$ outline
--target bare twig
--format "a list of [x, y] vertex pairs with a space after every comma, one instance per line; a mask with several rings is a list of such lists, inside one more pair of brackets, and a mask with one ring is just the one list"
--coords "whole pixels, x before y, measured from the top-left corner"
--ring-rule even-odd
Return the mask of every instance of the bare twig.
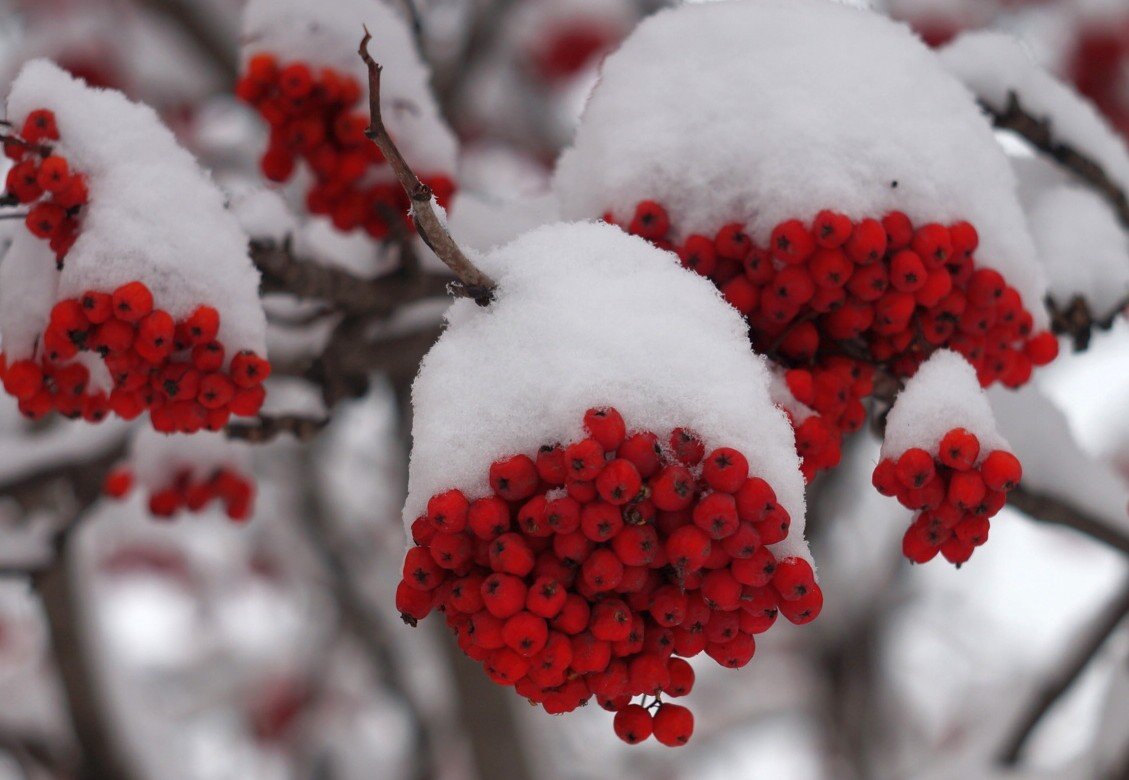
[[1061, 499], [1051, 495], [1037, 492], [1025, 487], [1022, 484], [1008, 494], [1008, 503], [1034, 520], [1046, 523], [1060, 525], [1071, 528], [1129, 555], [1129, 536], [1083, 510]]
[[298, 415], [284, 415], [280, 416], [260, 415], [255, 423], [229, 423], [224, 430], [228, 438], [255, 443], [261, 443], [269, 441], [284, 433], [289, 433], [302, 442], [313, 439], [329, 422], [328, 417], [309, 417]]
[[263, 292], [286, 292], [301, 298], [312, 298], [326, 301], [343, 313], [385, 316], [405, 305], [430, 298], [436, 298], [445, 295], [448, 279], [431, 274], [394, 274], [376, 279], [363, 279], [340, 269], [296, 257], [288, 240], [280, 245], [268, 240], [256, 240], [251, 243], [250, 252], [252, 260], [263, 276]]
[[1123, 226], [1129, 230], [1129, 198], [1123, 190], [1094, 158], [1055, 137], [1051, 121], [1047, 119], [1040, 119], [1025, 110], [1017, 93], [1010, 90], [1006, 106], [1001, 109], [981, 101], [982, 107], [990, 114], [996, 127], [1009, 130], [1019, 135], [1040, 151], [1046, 154], [1096, 190], [1113, 208]]
[[432, 190], [418, 178], [393, 141], [384, 124], [380, 106], [380, 86], [381, 66], [374, 61], [367, 48], [371, 36], [366, 28], [358, 52], [368, 69], [369, 84], [370, 125], [365, 135], [377, 145], [393, 170], [412, 205], [411, 214], [418, 233], [427, 246], [447, 265], [459, 280], [467, 295], [484, 307], [491, 301], [495, 284], [493, 280], [474, 265], [452, 239], [432, 205]]
[[1129, 614], [1129, 581], [1122, 586], [1120, 594], [1097, 618], [1083, 635], [1080, 642], [1061, 667], [1042, 687], [1026, 709], [1001, 750], [999, 760], [1006, 765], [1016, 765], [1025, 745], [1037, 726], [1052, 707], [1072, 686], [1099, 651], [1109, 637]]

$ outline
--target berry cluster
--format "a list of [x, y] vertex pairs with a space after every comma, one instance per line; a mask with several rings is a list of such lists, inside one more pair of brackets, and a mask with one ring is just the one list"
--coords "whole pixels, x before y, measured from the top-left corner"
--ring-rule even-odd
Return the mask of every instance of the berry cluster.
[[621, 36], [612, 28], [595, 20], [576, 19], [567, 24], [556, 26], [551, 33], [530, 56], [531, 63], [538, 76], [545, 82], [556, 83], [576, 75], [598, 57], [613, 48]]
[[[311, 214], [329, 216], [336, 228], [344, 232], [362, 228], [375, 239], [414, 229], [408, 216], [409, 200], [390, 172], [378, 147], [366, 138], [367, 114], [357, 108], [362, 96], [361, 87], [353, 76], [322, 67], [316, 74], [308, 64], [299, 61], [281, 65], [273, 55], [261, 53], [251, 57], [235, 91], [240, 98], [255, 107], [270, 127], [270, 142], [261, 160], [262, 171], [271, 181], [284, 182], [293, 175], [297, 162], [304, 159], [316, 180], [307, 193], [307, 207]], [[421, 181], [431, 188], [440, 204], [446, 206], [456, 187], [446, 175], [421, 176]]]
[[[216, 499], [222, 501], [228, 518], [239, 522], [247, 520], [252, 515], [255, 490], [253, 481], [228, 468], [217, 468], [204, 479], [197, 479], [191, 470], [185, 469], [177, 472], [171, 484], [149, 495], [148, 506], [151, 514], [160, 518], [171, 518], [182, 509], [192, 512], [200, 512]], [[122, 499], [130, 492], [134, 484], [134, 476], [131, 470], [125, 467], [120, 467], [113, 470], [107, 477], [102, 491], [111, 498]]]
[[800, 445], [807, 475], [837, 462], [839, 434], [854, 431], [865, 421], [861, 399], [871, 393], [874, 363], [897, 377], [909, 377], [939, 347], [960, 352], [975, 368], [982, 387], [999, 381], [1011, 388], [1027, 383], [1033, 367], [1049, 363], [1057, 354], [1057, 341], [1049, 331], [1033, 335], [1033, 319], [1017, 292], [995, 269], [978, 267], [974, 255], [980, 238], [970, 223], [914, 225], [905, 214], [893, 211], [881, 219], [854, 220], [828, 209], [818, 214], [810, 225], [794, 219], [776, 225], [767, 247], [757, 246], [739, 223], [724, 225], [714, 236], [690, 235], [677, 246], [670, 240], [672, 224], [663, 206], [651, 200], [638, 203], [626, 230], [677, 253], [685, 266], [714, 281], [729, 302], [747, 318], [755, 347], [786, 368], [804, 371], [787, 377], [795, 397], [818, 412], [809, 443]]
[[534, 458], [521, 453], [492, 463], [488, 475], [493, 494], [472, 500], [456, 488], [433, 496], [411, 529], [415, 545], [407, 554], [396, 599], [405, 621], [413, 624], [434, 609], [442, 610], [464, 653], [482, 663], [488, 675], [553, 714], [571, 711], [595, 695], [602, 706], [616, 713], [615, 732], [630, 743], [652, 735], [666, 746], [686, 744], [694, 728], [690, 711], [662, 699], [686, 695], [693, 685], [693, 672], [683, 659], [704, 652], [722, 666], [739, 669], [755, 654], [754, 636], [771, 628], [779, 612], [798, 625], [816, 618], [824, 600], [809, 563], [796, 557], [778, 561], [768, 547], [786, 539], [791, 519], [766, 481], [750, 474], [744, 455], [724, 446], [707, 454], [701, 440], [688, 429], [676, 429], [663, 444], [653, 432], [628, 432], [621, 414], [609, 408], [589, 410], [583, 419], [587, 437], [566, 445], [543, 445]]
[[[225, 346], [217, 340], [221, 317], [215, 308], [203, 304], [184, 320], [176, 321], [167, 311], [154, 307], [154, 298], [145, 284], [134, 280], [110, 292], [88, 291], [78, 298], [60, 300], [52, 309], [49, 322], [40, 343], [40, 360], [26, 359], [0, 365], [0, 378], [6, 391], [18, 400], [21, 413], [36, 420], [54, 409], [67, 417], [99, 421], [110, 411], [124, 419], [134, 419], [147, 409], [154, 429], [166, 433], [222, 429], [232, 415], [251, 416], [257, 414], [266, 395], [262, 383], [270, 374], [270, 363], [249, 350], [234, 354], [225, 372]], [[90, 387], [90, 372], [81, 362], [71, 362], [82, 352], [97, 353], [104, 361], [114, 385], [108, 395]]]
[[49, 241], [58, 267], [62, 268], [66, 255], [76, 240], [79, 232], [82, 208], [88, 202], [88, 191], [84, 174], [72, 171], [67, 159], [53, 150], [49, 143], [60, 139], [54, 113], [44, 108], [29, 113], [19, 134], [3, 136], [5, 155], [15, 163], [8, 173], [6, 181], [6, 195], [20, 204], [32, 206], [24, 220], [28, 230], [38, 238]]
[[995, 450], [982, 457], [980, 443], [975, 434], [963, 428], [953, 428], [941, 440], [934, 455], [921, 448], [910, 448], [896, 458], [886, 458], [879, 462], [872, 475], [873, 484], [881, 494], [897, 498], [902, 505], [918, 513], [903, 539], [903, 554], [914, 563], [925, 563], [941, 553], [946, 560], [959, 566], [970, 558], [975, 548], [985, 543], [989, 533], [989, 520], [1005, 505], [1007, 492], [1018, 486], [1022, 473], [1021, 464], [1013, 454], [1004, 450]]

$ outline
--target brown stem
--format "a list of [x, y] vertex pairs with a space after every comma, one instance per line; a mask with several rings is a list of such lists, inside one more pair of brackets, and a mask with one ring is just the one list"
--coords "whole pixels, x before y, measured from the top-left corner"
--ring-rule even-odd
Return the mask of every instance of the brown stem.
[[1083, 635], [1080, 642], [1063, 665], [1041, 688], [1025, 710], [1002, 748], [999, 759], [1003, 764], [1011, 766], [1017, 764], [1022, 750], [1037, 726], [1052, 707], [1072, 686], [1094, 658], [1109, 637], [1129, 614], [1129, 581], [1122, 586], [1120, 594], [1096, 619]]
[[1083, 510], [1061, 499], [1046, 493], [1040, 493], [1025, 487], [1022, 484], [1007, 494], [1008, 503], [1034, 520], [1041, 522], [1069, 527], [1129, 555], [1129, 536]]
[[370, 118], [370, 125], [365, 135], [376, 144], [393, 170], [411, 203], [411, 214], [418, 233], [424, 242], [457, 277], [467, 295], [483, 306], [488, 305], [493, 295], [494, 281], [471, 262], [450, 236], [432, 205], [433, 195], [431, 189], [418, 178], [401, 153], [385, 127], [380, 107], [380, 79], [382, 67], [369, 54], [367, 46], [372, 37], [366, 27], [358, 52], [368, 69]]

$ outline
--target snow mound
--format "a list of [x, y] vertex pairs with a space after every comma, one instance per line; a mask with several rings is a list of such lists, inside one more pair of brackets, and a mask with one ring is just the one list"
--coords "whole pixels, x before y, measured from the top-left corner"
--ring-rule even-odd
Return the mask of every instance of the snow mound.
[[62, 140], [51, 145], [69, 161], [71, 169], [86, 174], [90, 197], [83, 210], [78, 240], [67, 254], [64, 269], [58, 273], [45, 241], [16, 239], [4, 259], [4, 304], [0, 311], [5, 351], [11, 360], [29, 357], [35, 345], [27, 336], [42, 333], [55, 298], [76, 298], [90, 290], [110, 292], [129, 281], [140, 280], [152, 291], [156, 304], [178, 320], [188, 317], [201, 303], [213, 306], [221, 315], [220, 339], [230, 356], [243, 349], [265, 354], [265, 318], [258, 300], [259, 275], [249, 259], [247, 238], [236, 219], [226, 208], [223, 194], [149, 107], [128, 101], [120, 92], [90, 88], [45, 59], [27, 63], [11, 86], [6, 118], [18, 128], [33, 109], [53, 110]]
[[948, 350], [938, 350], [922, 365], [899, 394], [888, 416], [881, 454], [883, 459], [894, 459], [915, 446], [936, 454], [941, 440], [951, 429], [962, 427], [976, 435], [980, 443], [980, 461], [994, 450], [1010, 450], [1008, 443], [998, 431], [995, 417], [986, 395], [978, 382], [975, 369], [958, 353]]
[[619, 409], [630, 428], [650, 430], [663, 437], [676, 427], [689, 426], [703, 438], [707, 448], [730, 445], [748, 456], [751, 474], [766, 478], [793, 519], [789, 538], [773, 548], [776, 555], [808, 555], [803, 538], [805, 496], [791, 426], [769, 396], [770, 373], [764, 360], [750, 350], [744, 322], [706, 279], [684, 272], [675, 256], [605, 224], [580, 223], [543, 226], [475, 260], [498, 284], [495, 300], [485, 309], [465, 300], [454, 302], [447, 315], [448, 328], [426, 356], [413, 387], [413, 444], [404, 519], [407, 525], [422, 512], [430, 496], [456, 486], [472, 497], [488, 495], [487, 471], [492, 460], [520, 453], [535, 455], [541, 445], [582, 439], [582, 417], [588, 408], [607, 405]]
[[995, 110], [1005, 110], [1011, 91], [1017, 94], [1024, 109], [1036, 117], [1048, 119], [1056, 140], [1073, 146], [1098, 162], [1121, 189], [1129, 191], [1129, 148], [1092, 103], [1041, 67], [1018, 39], [1005, 33], [987, 32], [971, 32], [962, 35], [938, 53], [944, 66], [971, 89], [977, 97]]
[[[456, 139], [440, 116], [439, 107], [431, 91], [429, 70], [418, 54], [406, 21], [391, 8], [378, 0], [330, 0], [319, 2], [308, 0], [249, 0], [244, 10], [242, 36], [244, 43], [242, 54], [245, 61], [259, 53], [274, 53], [283, 64], [299, 61], [353, 75], [367, 92], [367, 71], [356, 51], [366, 25], [372, 36], [369, 50], [376, 62], [383, 66], [381, 81], [381, 109], [386, 126], [409, 163], [423, 173], [453, 175], [456, 165]], [[391, 169], [386, 169], [388, 181], [393, 179]]]
[[711, 235], [727, 222], [742, 222], [763, 246], [776, 224], [793, 217], [807, 221], [828, 207], [854, 218], [880, 217], [894, 208], [906, 212], [914, 223], [971, 221], [981, 234], [977, 263], [997, 269], [1019, 292], [1039, 327], [1044, 326], [1043, 278], [1017, 197], [1015, 176], [972, 96], [907, 27], [865, 10], [823, 0], [738, 0], [677, 7], [648, 17], [605, 62], [571, 148], [562, 155], [554, 181], [565, 219], [592, 218], [609, 211], [625, 225], [639, 200], [656, 199], [667, 208], [677, 239], [696, 232]]
[[1075, 186], [1058, 186], [1041, 193], [1034, 202], [1030, 211], [1031, 228], [1040, 256], [1049, 278], [1049, 292], [1058, 304], [1067, 305], [1076, 295], [1085, 298], [1095, 313], [1103, 316], [1112, 310], [1129, 295], [1129, 237], [1109, 205], [1093, 191]]

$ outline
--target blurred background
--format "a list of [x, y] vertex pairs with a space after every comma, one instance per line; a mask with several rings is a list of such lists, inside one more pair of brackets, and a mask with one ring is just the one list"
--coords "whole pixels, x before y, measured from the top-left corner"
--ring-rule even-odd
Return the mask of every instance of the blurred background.
[[[99, 497], [104, 471], [123, 457], [126, 425], [23, 421], [9, 397], [0, 396], [0, 779], [85, 777], [182, 779], [559, 778], [1070, 778], [1129, 777], [1129, 630], [1116, 619], [1128, 611], [1126, 550], [1043, 517], [1006, 508], [993, 526], [993, 540], [959, 571], [942, 563], [912, 568], [898, 553], [908, 513], [869, 488], [879, 442], [866, 430], [848, 442], [843, 464], [811, 487], [809, 530], [827, 603], [819, 620], [803, 629], [787, 625], [765, 636], [750, 667], [735, 673], [704, 662], [691, 701], [698, 723], [690, 746], [673, 751], [651, 743], [630, 749], [612, 734], [609, 715], [595, 705], [555, 718], [491, 683], [457, 648], [440, 620], [404, 627], [392, 604], [404, 542], [400, 516], [410, 428], [408, 390], [416, 364], [437, 331], [441, 296], [388, 323], [389, 354], [357, 398], [338, 403], [329, 425], [307, 444], [284, 436], [245, 453], [258, 487], [255, 516], [241, 526], [216, 511], [157, 522], [138, 495], [120, 503]], [[414, 24], [440, 106], [461, 142], [459, 178], [464, 216], [452, 209], [456, 235], [472, 245], [500, 231], [496, 206], [535, 212], [558, 151], [567, 144], [603, 55], [664, 2], [640, 0], [388, 0]], [[238, 69], [240, 0], [0, 0], [0, 83], [7, 84], [27, 58], [47, 56], [94, 84], [112, 86], [154, 107], [237, 202], [254, 197], [264, 130], [256, 114], [231, 96]], [[1078, 500], [1101, 492], [1118, 508], [1101, 520], [1129, 535], [1129, 326], [1122, 320], [1080, 354], [1065, 354], [1022, 393], [995, 391], [1005, 435], [1023, 441], [1020, 456], [1042, 458], [1071, 475]], [[1017, 34], [1042, 64], [1084, 94], [1129, 139], [1129, 1], [1114, 0], [875, 0], [874, 7], [912, 25], [930, 45], [942, 44], [965, 29], [994, 28]], [[317, 311], [276, 294], [267, 296], [272, 360], [279, 367], [318, 353], [334, 324]], [[311, 220], [301, 227], [307, 253], [374, 278], [388, 268], [379, 248]], [[316, 408], [316, 393], [282, 369], [269, 394], [274, 409]], [[1032, 154], [1009, 140], [1017, 158]]]

